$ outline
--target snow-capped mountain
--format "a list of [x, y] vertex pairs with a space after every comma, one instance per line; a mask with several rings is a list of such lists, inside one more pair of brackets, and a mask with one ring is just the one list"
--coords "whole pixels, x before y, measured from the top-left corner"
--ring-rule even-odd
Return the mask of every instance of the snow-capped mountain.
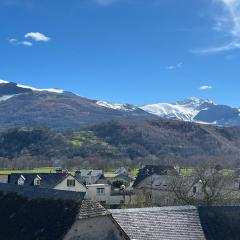
[[226, 126], [240, 126], [240, 118], [239, 109], [224, 105], [219, 105], [210, 100], [201, 99], [192, 97], [192, 98], [187, 99], [173, 103], [162, 103], [146, 105], [139, 107], [145, 111], [163, 118], [179, 120], [188, 121], [198, 122], [202, 123], [219, 125]]
[[191, 98], [173, 103], [164, 103], [152, 104], [139, 107], [129, 104], [110, 103], [105, 101], [88, 99], [66, 91], [59, 89], [52, 88], [48, 89], [41, 89], [2, 80], [0, 80], [0, 130], [4, 128], [24, 126], [45, 126], [58, 129], [73, 128], [79, 128], [88, 126], [102, 122], [112, 120], [122, 120], [126, 119], [141, 120], [149, 119], [150, 120], [156, 120], [164, 118], [169, 119], [227, 126], [240, 126], [240, 113], [239, 109], [230, 107], [225, 105], [219, 105], [210, 100]]
[[104, 107], [111, 109], [126, 111], [133, 112], [131, 111], [136, 111], [138, 108], [137, 107], [133, 105], [127, 104], [112, 103], [104, 101], [97, 101], [96, 104], [97, 104]]
[[51, 88], [49, 89], [41, 89], [2, 80], [0, 80], [0, 130], [5, 128], [18, 127], [46, 126], [51, 128], [62, 129], [70, 128], [72, 129], [76, 129], [111, 120], [138, 119], [157, 119], [157, 116], [150, 114], [139, 108], [128, 104], [112, 104], [102, 101], [91, 100], [63, 90]]
[[61, 89], [52, 88], [48, 89], [43, 89], [35, 88], [30, 86], [19, 84], [16, 83], [3, 80], [0, 80], [0, 96], [6, 95], [7, 96], [13, 96], [16, 94], [21, 93], [34, 91], [37, 92], [45, 92], [58, 93], [62, 93], [65, 91]]
[[215, 105], [214, 101], [209, 100], [205, 100], [192, 97], [192, 98], [187, 99], [173, 103], [159, 103], [155, 104], [145, 105], [141, 107], [140, 108], [150, 113], [158, 116], [164, 118], [181, 120], [186, 121], [193, 121], [194, 119], [200, 111], [205, 110], [211, 106]]

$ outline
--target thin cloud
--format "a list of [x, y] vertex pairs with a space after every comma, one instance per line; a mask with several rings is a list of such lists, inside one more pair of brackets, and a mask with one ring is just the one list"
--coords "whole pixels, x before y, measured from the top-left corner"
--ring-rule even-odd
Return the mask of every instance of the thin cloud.
[[33, 43], [28, 41], [18, 41], [17, 39], [11, 38], [13, 39], [9, 39], [9, 43], [13, 44], [14, 45], [21, 45], [30, 47], [33, 46]]
[[204, 91], [212, 89], [213, 87], [209, 85], [204, 85], [200, 87], [199, 90]]
[[[17, 45], [21, 45], [30, 47], [33, 46], [33, 42], [31, 42], [33, 41], [38, 42], [46, 42], [50, 41], [50, 38], [43, 34], [44, 33], [36, 32], [29, 32], [24, 35], [24, 38], [26, 38], [26, 40], [22, 40], [20, 41], [15, 38], [12, 38], [8, 40], [10, 44]], [[28, 41], [30, 40], [28, 39], [32, 40], [32, 41]]]
[[215, 25], [213, 28], [214, 31], [225, 33], [229, 37], [229, 41], [226, 43], [220, 46], [194, 50], [191, 52], [195, 53], [204, 54], [219, 53], [236, 49], [240, 49], [240, 1], [238, 0], [213, 0], [216, 4], [221, 4], [223, 12], [223, 14], [219, 17], [215, 19]]
[[175, 65], [171, 65], [167, 66], [168, 71], [169, 70], [172, 70], [180, 68], [182, 68], [183, 64], [184, 63], [180, 62]]
[[35, 41], [40, 42], [46, 42], [50, 41], [50, 37], [48, 37], [42, 33], [38, 32], [30, 32], [28, 33], [27, 33], [23, 36], [26, 38], [30, 38]]

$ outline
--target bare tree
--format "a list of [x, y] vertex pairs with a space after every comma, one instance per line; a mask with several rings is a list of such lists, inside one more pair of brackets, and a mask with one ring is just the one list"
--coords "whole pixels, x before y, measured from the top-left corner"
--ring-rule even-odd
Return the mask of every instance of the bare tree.
[[224, 174], [223, 170], [218, 170], [214, 168], [204, 167], [197, 167], [193, 172], [192, 176], [175, 176], [172, 181], [170, 185], [170, 190], [175, 194], [176, 200], [178, 204], [197, 205], [212, 205], [227, 204], [231, 204], [234, 199], [235, 202], [234, 187], [234, 180], [232, 174]]

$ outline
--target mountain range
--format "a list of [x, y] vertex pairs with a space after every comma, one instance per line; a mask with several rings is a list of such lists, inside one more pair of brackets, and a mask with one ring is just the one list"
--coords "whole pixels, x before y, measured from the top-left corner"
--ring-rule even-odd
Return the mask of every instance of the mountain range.
[[147, 120], [168, 119], [185, 121], [224, 126], [240, 126], [240, 112], [238, 108], [234, 108], [226, 105], [219, 105], [210, 100], [191, 98], [181, 101], [173, 103], [160, 103], [141, 106], [136, 106], [129, 104], [110, 103], [105, 101], [88, 99], [60, 89], [40, 89], [11, 82], [0, 80], [0, 129], [29, 126], [27, 127], [45, 126], [56, 129], [77, 129], [108, 121], [113, 120]]
[[106, 107], [104, 102], [88, 99], [69, 92], [58, 89], [39, 89], [27, 86], [1, 80], [0, 83], [0, 129], [3, 129], [15, 127], [29, 127], [44, 126], [56, 129], [76, 129], [111, 120], [132, 119], [157, 119], [158, 117], [131, 105], [122, 105], [114, 108]]

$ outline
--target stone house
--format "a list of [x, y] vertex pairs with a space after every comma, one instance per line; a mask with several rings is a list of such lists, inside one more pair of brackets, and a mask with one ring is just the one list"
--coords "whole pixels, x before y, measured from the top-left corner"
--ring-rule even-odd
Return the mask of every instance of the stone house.
[[0, 233], [1, 239], [16, 240], [31, 240], [35, 239], [50, 240], [131, 240], [112, 216], [113, 215], [98, 203], [88, 200], [83, 200], [82, 195], [77, 192], [73, 192], [43, 188], [35, 188], [28, 186], [23, 186], [8, 184], [0, 184], [0, 210], [1, 214], [0, 223], [1, 224]]
[[175, 177], [178, 176], [178, 172], [173, 167], [169, 166], [162, 166], [148, 165], [139, 171], [139, 173], [133, 185], [134, 193], [138, 196], [136, 197], [139, 201], [141, 197], [144, 205], [149, 206], [163, 206], [172, 205], [176, 204], [175, 196], [170, 189], [170, 185]]

